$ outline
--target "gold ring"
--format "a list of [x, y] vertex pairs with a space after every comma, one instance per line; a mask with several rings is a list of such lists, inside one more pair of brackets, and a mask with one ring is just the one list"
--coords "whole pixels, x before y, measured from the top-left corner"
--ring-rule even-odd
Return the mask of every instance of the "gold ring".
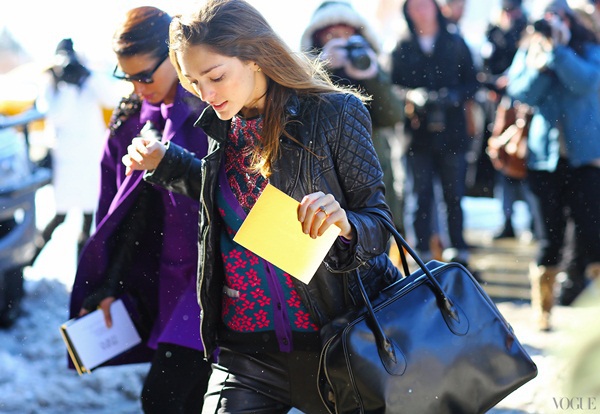
[[328, 217], [329, 215], [326, 210], [324, 206], [321, 206], [317, 209], [321, 211]]

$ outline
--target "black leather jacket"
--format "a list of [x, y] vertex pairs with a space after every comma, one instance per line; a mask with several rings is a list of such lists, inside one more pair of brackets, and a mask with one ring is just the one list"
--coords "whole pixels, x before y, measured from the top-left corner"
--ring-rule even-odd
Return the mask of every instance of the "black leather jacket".
[[[317, 324], [321, 326], [360, 302], [360, 294], [351, 273], [356, 271], [360, 274], [370, 296], [399, 278], [400, 274], [385, 255], [389, 234], [382, 224], [383, 217], [391, 217], [385, 202], [381, 168], [370, 139], [371, 121], [365, 106], [354, 96], [347, 94], [327, 94], [320, 97], [292, 98], [286, 108], [288, 116], [299, 122], [292, 122], [288, 132], [303, 145], [281, 136], [281, 156], [274, 165], [268, 182], [299, 201], [306, 195], [318, 191], [332, 194], [345, 210], [356, 236], [349, 245], [340, 240], [336, 241], [309, 284], [295, 280], [295, 286]], [[171, 143], [158, 169], [146, 174], [145, 179], [174, 191], [200, 198], [198, 295], [202, 311], [201, 334], [207, 358], [217, 347], [217, 328], [221, 322], [221, 304], [224, 276], [218, 242], [221, 229], [221, 220], [215, 204], [215, 194], [230, 122], [219, 120], [210, 106], [204, 112], [197, 123], [209, 136], [209, 154], [200, 162], [184, 149]]]

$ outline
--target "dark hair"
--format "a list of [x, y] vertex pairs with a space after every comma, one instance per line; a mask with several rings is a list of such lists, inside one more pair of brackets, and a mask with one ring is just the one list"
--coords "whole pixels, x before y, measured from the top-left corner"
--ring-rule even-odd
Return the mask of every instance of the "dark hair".
[[[276, 34], [263, 16], [254, 7], [244, 0], [208, 0], [198, 11], [184, 17], [175, 15], [170, 30], [170, 48], [171, 60], [178, 73], [181, 84], [192, 93], [197, 94], [183, 75], [177, 59], [177, 53], [182, 53], [190, 46], [203, 45], [221, 55], [238, 58], [243, 62], [256, 62], [268, 80], [261, 146], [252, 164], [267, 177], [271, 171], [271, 166], [279, 151], [279, 139], [282, 134], [287, 135], [285, 129], [287, 121], [285, 107], [291, 95], [316, 95], [329, 92], [351, 92], [363, 99], [356, 91], [334, 85], [329, 78], [321, 62], [311, 59], [301, 53], [293, 53], [282, 39]], [[288, 135], [290, 139], [296, 140]]]
[[[431, 0], [434, 5], [436, 9], [437, 17], [439, 28], [439, 30], [447, 31], [448, 21], [444, 16], [442, 12], [441, 8], [437, 0]], [[408, 2], [411, 0], [405, 0], [402, 9], [410, 33], [415, 33], [414, 23], [408, 12]]]
[[167, 13], [157, 8], [148, 6], [131, 9], [126, 13], [125, 18], [113, 35], [113, 51], [120, 56], [131, 56], [141, 54], [150, 54], [156, 57], [164, 56], [168, 51], [169, 26], [172, 19]]
[[569, 42], [569, 45], [577, 54], [582, 55], [584, 54], [584, 48], [585, 44], [592, 43], [598, 43], [598, 39], [593, 31], [588, 28], [581, 22], [577, 16], [573, 14], [567, 13], [566, 16], [570, 23], [571, 38]]

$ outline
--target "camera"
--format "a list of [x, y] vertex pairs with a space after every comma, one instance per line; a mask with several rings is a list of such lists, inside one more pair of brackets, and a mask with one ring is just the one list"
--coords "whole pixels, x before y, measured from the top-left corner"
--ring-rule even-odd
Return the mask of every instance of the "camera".
[[371, 65], [371, 59], [367, 51], [371, 48], [367, 41], [363, 37], [359, 35], [354, 35], [348, 38], [348, 42], [345, 48], [347, 49], [348, 58], [350, 62], [355, 68], [360, 70], [364, 70], [368, 69]]
[[425, 115], [426, 129], [430, 132], [443, 132], [446, 128], [446, 112], [445, 107], [439, 98], [438, 94], [435, 92], [430, 92], [430, 97], [425, 107]]
[[443, 132], [446, 128], [446, 110], [444, 102], [444, 94], [437, 91], [429, 91], [424, 88], [417, 88], [407, 92], [406, 97], [406, 101], [410, 103], [414, 112], [411, 114], [406, 114], [410, 117], [415, 116], [419, 119], [419, 124], [425, 125], [426, 130], [430, 132]]
[[552, 28], [549, 22], [545, 19], [541, 19], [539, 20], [538, 20], [533, 23], [533, 27], [534, 31], [539, 33], [548, 38], [552, 38]]

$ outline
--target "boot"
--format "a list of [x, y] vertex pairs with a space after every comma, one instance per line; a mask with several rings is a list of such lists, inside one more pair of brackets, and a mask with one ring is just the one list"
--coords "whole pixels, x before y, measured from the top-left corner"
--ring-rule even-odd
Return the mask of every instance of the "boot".
[[493, 239], [496, 240], [504, 239], [509, 238], [515, 238], [515, 234], [511, 219], [506, 217], [505, 222], [503, 228], [498, 233], [494, 235]]
[[586, 279], [584, 275], [580, 273], [576, 273], [573, 271], [568, 271], [566, 272], [562, 272], [557, 274], [557, 281], [560, 286], [560, 289], [558, 295], [558, 303], [562, 306], [570, 306], [583, 291], [586, 286]]
[[529, 274], [531, 285], [531, 306], [536, 315], [538, 327], [541, 331], [548, 331], [551, 329], [550, 320], [550, 315], [554, 302], [554, 284], [558, 271], [558, 267], [554, 266], [539, 266], [533, 263], [530, 266]]

